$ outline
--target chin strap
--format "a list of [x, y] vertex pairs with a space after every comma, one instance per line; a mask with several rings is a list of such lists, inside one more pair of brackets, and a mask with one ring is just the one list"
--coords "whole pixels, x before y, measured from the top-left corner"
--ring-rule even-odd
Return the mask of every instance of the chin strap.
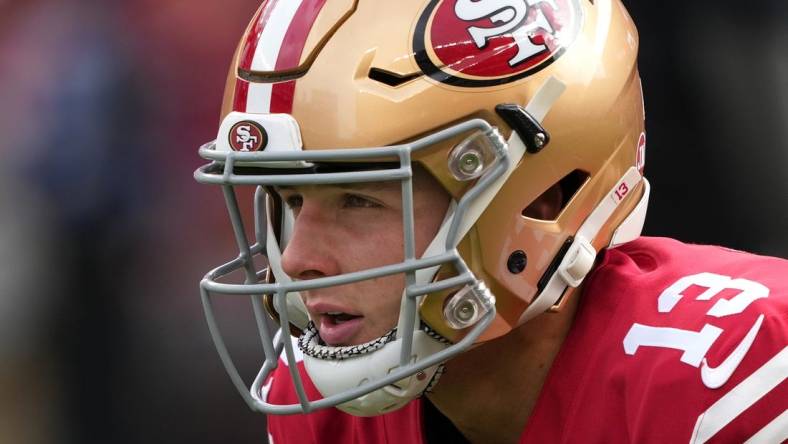
[[555, 272], [542, 291], [528, 307], [519, 320], [519, 325], [546, 311], [556, 304], [568, 287], [578, 287], [593, 267], [598, 252], [591, 243], [611, 217], [620, 204], [639, 183], [643, 180], [645, 189], [640, 201], [636, 207], [614, 233], [610, 246], [615, 246], [633, 240], [639, 236], [644, 223], [649, 193], [649, 184], [635, 167], [631, 167], [627, 172], [606, 195], [581, 226]]

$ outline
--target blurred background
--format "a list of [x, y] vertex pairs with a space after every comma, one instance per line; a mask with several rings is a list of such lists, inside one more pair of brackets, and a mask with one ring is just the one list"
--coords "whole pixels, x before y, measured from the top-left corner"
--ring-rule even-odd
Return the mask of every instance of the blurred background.
[[[15, 443], [264, 442], [264, 418], [250, 412], [229, 383], [208, 335], [197, 290], [198, 281], [218, 260], [236, 255], [220, 191], [195, 184], [191, 173], [200, 163], [196, 147], [214, 137], [227, 66], [235, 44], [260, 0], [187, 1], [183, 0], [70, 1], [42, 0], [0, 0], [0, 273], [0, 443]], [[788, 257], [787, 219], [788, 107], [788, 4], [783, 0], [697, 0], [675, 4], [631, 0], [626, 2], [641, 32], [641, 59], [648, 127], [647, 173], [654, 187], [645, 234], [674, 237], [689, 242], [720, 244], [764, 254]], [[242, 369], [251, 374], [257, 363], [256, 339], [240, 327], [228, 331]], [[247, 319], [229, 307], [228, 317]]]

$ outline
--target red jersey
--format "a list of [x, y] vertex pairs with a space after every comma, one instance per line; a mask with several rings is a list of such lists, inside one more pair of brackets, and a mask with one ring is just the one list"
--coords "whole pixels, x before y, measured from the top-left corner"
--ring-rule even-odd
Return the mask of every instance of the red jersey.
[[[539, 398], [521, 438], [522, 443], [588, 442], [592, 443], [781, 442], [788, 440], [788, 273], [788, 261], [749, 254], [718, 247], [687, 245], [670, 239], [642, 238], [603, 253], [598, 267], [587, 278], [574, 323], [551, 368]], [[401, 410], [373, 418], [357, 418], [330, 408], [307, 415], [269, 416], [269, 433], [273, 443], [423, 443], [422, 404], [417, 399]], [[268, 398], [273, 403], [297, 403], [286, 366], [282, 365], [275, 372]], [[319, 397], [316, 389], [308, 383], [309, 394]], [[299, 368], [306, 377], [302, 363]]]

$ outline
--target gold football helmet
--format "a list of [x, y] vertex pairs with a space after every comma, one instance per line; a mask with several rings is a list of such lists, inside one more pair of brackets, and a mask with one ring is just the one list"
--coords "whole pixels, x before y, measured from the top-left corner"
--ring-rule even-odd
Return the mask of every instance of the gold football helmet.
[[[208, 274], [201, 283], [204, 306], [215, 343], [233, 381], [253, 409], [273, 414], [305, 412], [334, 405], [356, 415], [380, 414], [399, 408], [428, 388], [441, 364], [472, 345], [497, 338], [543, 312], [561, 308], [592, 268], [598, 250], [636, 238], [643, 226], [649, 186], [642, 176], [645, 142], [642, 91], [636, 63], [638, 40], [636, 29], [619, 0], [407, 0], [392, 2], [301, 0], [264, 1], [243, 36], [230, 66], [218, 138], [200, 149], [200, 155], [211, 162], [195, 172], [197, 181], [222, 186], [241, 254]], [[399, 180], [403, 190], [405, 261], [388, 266], [305, 281], [294, 280], [281, 270], [281, 248], [286, 248], [292, 217], [270, 188], [281, 185], [328, 184]], [[356, 347], [330, 347], [322, 344], [297, 292], [400, 273], [407, 276], [398, 326], [384, 337]], [[218, 294], [251, 295], [264, 343], [265, 362], [250, 391], [243, 384], [220, 335], [210, 302]], [[412, 172], [417, 163], [439, 181], [454, 201], [437, 236], [420, 258], [413, 255]], [[323, 399], [308, 400], [297, 372], [292, 372], [300, 403], [286, 406], [268, 404], [261, 388], [282, 355], [294, 370], [299, 355]], [[255, 186], [255, 240], [248, 240], [235, 187]], [[546, 218], [530, 208], [543, 194], [560, 190], [560, 209]], [[264, 323], [269, 314], [286, 333], [272, 337]], [[245, 274], [245, 282], [228, 282], [228, 276], [238, 269]], [[257, 256], [265, 257], [265, 267], [255, 267]], [[299, 338], [294, 346], [287, 333]]]

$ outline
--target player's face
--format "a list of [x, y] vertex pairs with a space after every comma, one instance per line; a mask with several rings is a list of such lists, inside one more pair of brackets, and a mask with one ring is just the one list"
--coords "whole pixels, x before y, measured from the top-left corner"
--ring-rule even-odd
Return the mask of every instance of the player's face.
[[[287, 274], [298, 281], [352, 272], [400, 262], [404, 257], [402, 201], [399, 182], [378, 183], [335, 186], [311, 186], [283, 187], [277, 189], [283, 200], [294, 212], [295, 220], [292, 236], [282, 256], [282, 267]], [[395, 275], [339, 286], [319, 289], [301, 293], [310, 316], [315, 323], [324, 342], [332, 346], [358, 345], [380, 337], [396, 326], [404, 284], [404, 275]], [[449, 197], [436, 181], [422, 170], [413, 176], [416, 255], [419, 257], [436, 234], [447, 210]]]

